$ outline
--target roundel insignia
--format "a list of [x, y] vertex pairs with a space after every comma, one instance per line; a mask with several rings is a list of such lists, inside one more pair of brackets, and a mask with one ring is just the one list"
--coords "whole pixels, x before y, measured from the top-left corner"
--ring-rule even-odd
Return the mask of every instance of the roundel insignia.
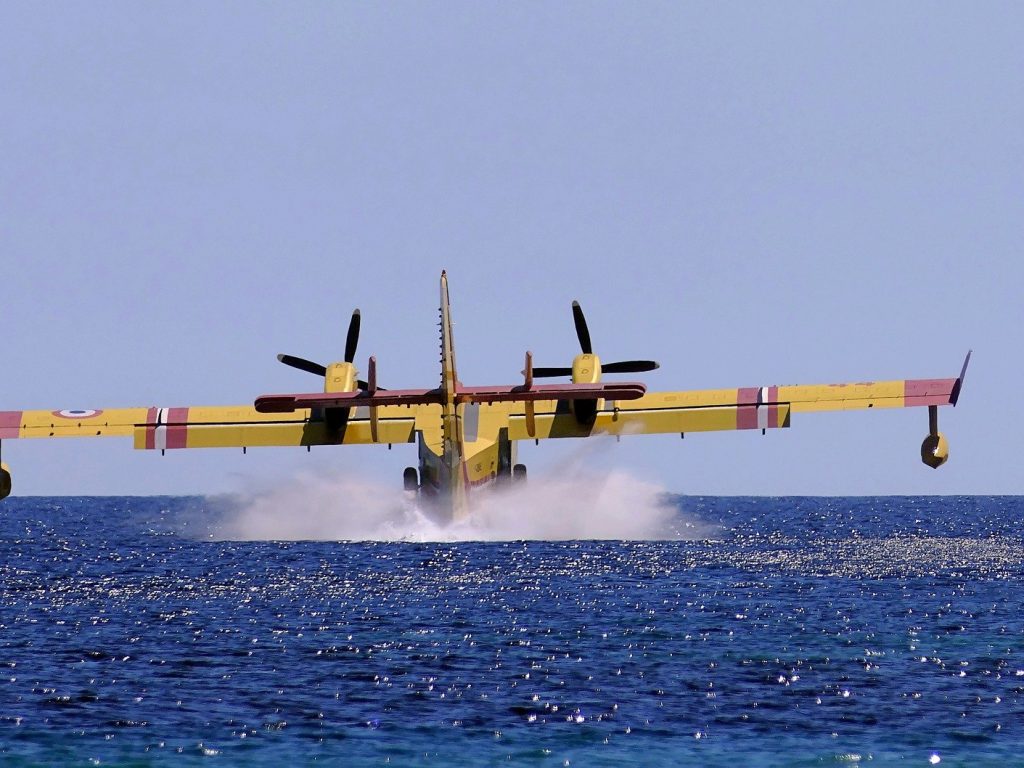
[[102, 410], [86, 409], [70, 409], [66, 410], [54, 411], [52, 415], [59, 417], [69, 419], [86, 419], [98, 416], [102, 413]]

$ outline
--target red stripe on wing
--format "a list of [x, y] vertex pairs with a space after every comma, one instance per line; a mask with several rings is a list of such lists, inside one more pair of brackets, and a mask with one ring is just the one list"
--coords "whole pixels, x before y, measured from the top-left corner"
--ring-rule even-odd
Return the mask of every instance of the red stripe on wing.
[[755, 387], [738, 388], [737, 393], [737, 419], [736, 428], [741, 430], [744, 429], [756, 429], [758, 425], [757, 410], [757, 406], [758, 394], [761, 388]]
[[19, 433], [23, 411], [6, 411], [0, 413], [0, 439], [10, 438], [15, 439], [19, 437]]
[[768, 428], [776, 428], [780, 427], [779, 420], [778, 393], [778, 386], [772, 386], [768, 388]]
[[159, 409], [155, 407], [151, 407], [147, 409], [146, 424], [146, 449], [155, 449], [155, 443], [156, 423], [158, 416]]
[[188, 412], [189, 408], [186, 407], [168, 408], [166, 435], [166, 448], [171, 449], [186, 448]]

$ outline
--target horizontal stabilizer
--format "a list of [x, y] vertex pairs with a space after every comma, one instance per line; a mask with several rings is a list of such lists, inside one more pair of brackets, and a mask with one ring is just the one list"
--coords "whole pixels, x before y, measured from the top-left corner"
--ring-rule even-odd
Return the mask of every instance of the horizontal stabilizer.
[[[444, 395], [441, 389], [395, 390], [378, 390], [372, 393], [368, 391], [264, 395], [255, 399], [255, 410], [260, 413], [288, 413], [307, 408], [344, 408], [444, 404]], [[645, 384], [628, 383], [534, 385], [528, 388], [522, 385], [504, 386], [458, 387], [455, 394], [455, 404], [474, 403], [515, 402], [588, 399], [633, 400], [641, 398], [646, 392]]]
[[567, 400], [594, 400], [598, 399], [619, 400], [635, 400], [640, 398], [646, 393], [646, 387], [642, 383], [626, 382], [627, 383], [534, 385], [528, 388], [522, 385], [509, 387], [459, 387], [456, 396], [456, 403], [467, 403], [517, 402]]
[[378, 390], [371, 394], [366, 391], [269, 395], [260, 396], [255, 401], [255, 410], [261, 413], [289, 413], [306, 408], [350, 408], [368, 406], [374, 407], [399, 405], [405, 406], [443, 403], [443, 394], [440, 389], [398, 390]]

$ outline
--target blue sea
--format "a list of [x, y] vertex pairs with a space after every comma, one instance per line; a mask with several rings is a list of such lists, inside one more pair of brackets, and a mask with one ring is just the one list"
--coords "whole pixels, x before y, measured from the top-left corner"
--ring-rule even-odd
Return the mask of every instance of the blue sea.
[[0, 508], [0, 765], [349, 765], [812, 766], [836, 764], [994, 766], [1024, 763], [1024, 501], [1021, 497], [739, 498], [681, 496], [666, 500], [690, 536], [675, 540], [451, 541], [234, 541], [215, 535], [218, 503], [195, 497], [10, 498]]

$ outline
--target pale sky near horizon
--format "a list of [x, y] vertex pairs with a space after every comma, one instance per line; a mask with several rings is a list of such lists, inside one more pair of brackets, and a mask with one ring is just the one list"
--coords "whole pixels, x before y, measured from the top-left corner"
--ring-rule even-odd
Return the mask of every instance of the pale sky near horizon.
[[[956, 376], [968, 347], [976, 351], [959, 407], [940, 413], [952, 459], [936, 472], [919, 463], [927, 410], [794, 415], [789, 431], [633, 438], [601, 446], [589, 459], [603, 470], [618, 467], [683, 494], [1024, 493], [1019, 448], [1024, 211], [1024, 7], [1010, 3], [951, 4], [443, 3], [8, 3], [0, 6], [0, 270], [2, 278], [0, 410], [235, 404], [269, 392], [316, 391], [317, 379], [277, 363], [278, 351], [326, 362], [341, 357], [351, 308], [364, 313], [358, 361], [375, 353], [383, 387], [434, 386], [437, 380], [437, 280], [442, 267], [450, 273], [460, 378], [467, 384], [516, 382], [528, 348], [538, 365], [568, 365], [577, 350], [569, 302], [580, 300], [602, 359], [655, 358], [663, 367], [643, 378], [655, 390]], [[3, 441], [18, 494], [172, 494], [232, 490], [331, 466], [397, 483], [415, 447], [172, 451], [132, 451], [130, 440]], [[523, 447], [521, 458], [538, 474], [581, 449], [552, 441]]]

